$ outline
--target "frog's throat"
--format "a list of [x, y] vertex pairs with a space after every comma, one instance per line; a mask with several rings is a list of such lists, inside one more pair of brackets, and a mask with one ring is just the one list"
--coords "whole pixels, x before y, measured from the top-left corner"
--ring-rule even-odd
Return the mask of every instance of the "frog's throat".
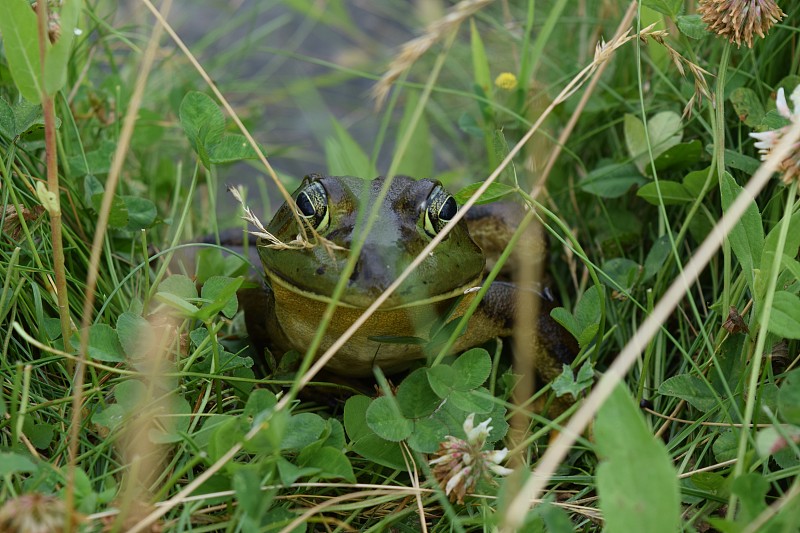
[[[425, 298], [388, 307], [380, 306], [381, 311], [406, 308], [425, 305], [448, 300], [469, 294], [474, 293], [475, 289], [480, 287], [482, 280], [481, 275], [477, 277], [465, 284], [450, 291]], [[329, 296], [318, 294], [302, 289], [288, 282], [279, 276], [267, 270], [266, 274], [271, 284], [276, 284], [300, 296], [328, 304], [334, 300]], [[337, 306], [356, 309], [366, 309], [367, 306], [354, 305], [340, 299], [336, 304]]]

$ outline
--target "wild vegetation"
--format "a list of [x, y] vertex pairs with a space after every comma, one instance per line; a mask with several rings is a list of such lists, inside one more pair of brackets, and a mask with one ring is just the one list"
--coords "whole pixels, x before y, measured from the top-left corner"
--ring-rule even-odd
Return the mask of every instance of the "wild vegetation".
[[[795, 2], [764, 0], [599, 0], [316, 2], [308, 0], [162, 3], [64, 0], [0, 2], [0, 281], [0, 416], [0, 531], [479, 531], [794, 531], [800, 521], [800, 206], [797, 194], [800, 163], [800, 10]], [[249, 343], [236, 291], [253, 284], [247, 253], [224, 253], [218, 236], [225, 229], [255, 229], [225, 187], [230, 184], [264, 224], [287, 195], [311, 172], [365, 177], [404, 174], [438, 179], [454, 194], [463, 212], [475, 202], [514, 201], [530, 207], [526, 219], [542, 226], [551, 244], [546, 268], [562, 306], [552, 313], [582, 348], [573, 366], [529, 397], [513, 392], [531, 382], [510, 363], [506, 339], [450, 357], [440, 349], [452, 330], [430, 331], [429, 362], [401, 378], [377, 373], [373, 396], [303, 395], [314, 354], [259, 354]], [[546, 408], [569, 397], [564, 413]]]

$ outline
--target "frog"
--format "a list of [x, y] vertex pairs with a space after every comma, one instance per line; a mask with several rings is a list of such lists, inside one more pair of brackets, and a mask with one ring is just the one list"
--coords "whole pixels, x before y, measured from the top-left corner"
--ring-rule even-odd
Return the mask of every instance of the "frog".
[[[321, 354], [333, 344], [456, 215], [459, 204], [439, 181], [396, 175], [389, 182], [381, 176], [371, 180], [358, 177], [309, 174], [276, 213], [265, 229], [274, 239], [259, 238], [256, 244], [265, 278], [263, 286], [251, 291], [243, 300], [246, 327], [252, 342], [260, 349], [266, 348], [274, 355], [294, 350], [304, 354], [316, 333], [357, 239], [364, 240], [316, 354]], [[427, 357], [423, 342], [436, 326], [459, 320], [483, 283], [489, 263], [483, 249], [500, 251], [519, 219], [519, 205], [512, 209], [501, 204], [488, 204], [472, 208], [327, 363], [326, 370], [338, 376], [358, 379], [372, 376], [376, 366], [386, 374], [399, 373]], [[492, 282], [464, 330], [450, 350], [454, 354], [512, 334], [515, 323], [516, 294], [520, 289], [512, 281], [496, 280]], [[535, 368], [540, 380], [550, 381], [573, 361], [578, 350], [575, 339], [549, 315], [557, 303], [550, 289], [533, 287], [539, 309], [534, 338]], [[376, 218], [365, 237], [361, 233], [370, 210], [378, 204]]]

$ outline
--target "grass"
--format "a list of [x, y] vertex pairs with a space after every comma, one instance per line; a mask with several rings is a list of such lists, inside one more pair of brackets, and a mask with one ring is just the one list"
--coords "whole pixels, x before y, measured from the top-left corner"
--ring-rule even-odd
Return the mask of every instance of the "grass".
[[[800, 416], [798, 360], [800, 218], [796, 183], [774, 179], [800, 133], [795, 123], [763, 165], [748, 133], [786, 125], [775, 105], [778, 87], [788, 96], [800, 80], [796, 8], [750, 48], [715, 38], [682, 2], [643, 2], [657, 11], [617, 2], [463, 2], [456, 8], [434, 0], [394, 2], [365, 6], [330, 1], [323, 12], [314, 2], [172, 5], [161, 26], [143, 1], [125, 8], [100, 0], [82, 5], [73, 46], [60, 64], [52, 51], [45, 68], [63, 67], [66, 83], [51, 92], [58, 123], [46, 119], [39, 104], [26, 104], [8, 66], [16, 53], [4, 26], [0, 67], [0, 190], [4, 203], [0, 244], [0, 320], [2, 335], [0, 426], [0, 530], [22, 531], [19, 521], [38, 507], [56, 524], [87, 531], [183, 531], [518, 530], [789, 531], [797, 522]], [[224, 185], [243, 185], [245, 200], [266, 223], [283, 198], [310, 172], [363, 176], [406, 174], [440, 179], [466, 209], [484, 193], [534, 205], [527, 218], [545, 228], [551, 244], [547, 267], [564, 309], [555, 313], [582, 345], [575, 365], [530, 398], [498, 342], [457, 358], [432, 355], [433, 368], [413, 373], [440, 407], [412, 421], [403, 413], [423, 405], [419, 395], [404, 396], [398, 378], [377, 376], [384, 395], [341, 402], [297, 395], [319, 370], [308, 354], [298, 375], [282, 360], [265, 359], [250, 346], [234, 294], [245, 282], [245, 265], [197, 239], [244, 225]], [[466, 409], [453, 405], [468, 400], [482, 419], [493, 417], [486, 448], [508, 448], [513, 475], [481, 481], [463, 503], [448, 501], [427, 463], [442, 435], [424, 429], [428, 417], [460, 439]], [[58, 254], [49, 225], [53, 205], [37, 184], [55, 188], [44, 147], [57, 154], [65, 281], [57, 281]], [[569, 389], [580, 398], [560, 416], [539, 407]], [[488, 382], [465, 385], [465, 397], [437, 386], [486, 371]], [[196, 268], [184, 267], [174, 254], [196, 252]], [[206, 8], [217, 14], [213, 27], [197, 28]], [[59, 313], [57, 294], [68, 295], [68, 313]], [[368, 96], [371, 90], [385, 95], [380, 107]], [[367, 224], [380, 223], [378, 211], [365, 214]]]

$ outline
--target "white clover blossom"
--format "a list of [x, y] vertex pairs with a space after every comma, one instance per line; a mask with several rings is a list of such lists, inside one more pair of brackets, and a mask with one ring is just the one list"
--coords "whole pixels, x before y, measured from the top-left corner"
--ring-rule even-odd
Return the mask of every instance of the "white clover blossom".
[[490, 471], [501, 476], [509, 475], [513, 470], [500, 465], [508, 455], [508, 449], [482, 451], [482, 449], [491, 430], [491, 417], [476, 426], [474, 422], [475, 413], [471, 413], [465, 420], [463, 428], [467, 440], [447, 435], [445, 442], [441, 442], [435, 458], [428, 463], [434, 467], [433, 474], [452, 501], [463, 503], [464, 496], [473, 492], [478, 482], [483, 478], [490, 479]]
[[[753, 144], [759, 151], [762, 160], [766, 160], [771, 152], [780, 142], [782, 138], [788, 131], [791, 126], [785, 126], [777, 129], [760, 132], [752, 132], [748, 134], [757, 141]], [[800, 122], [800, 85], [798, 85], [790, 96], [794, 110], [787, 103], [784, 88], [779, 88], [777, 93], [776, 106], [778, 113], [792, 124]], [[794, 178], [800, 174], [800, 141], [794, 145], [789, 156], [779, 165], [778, 169], [782, 174], [783, 181], [788, 185]]]

